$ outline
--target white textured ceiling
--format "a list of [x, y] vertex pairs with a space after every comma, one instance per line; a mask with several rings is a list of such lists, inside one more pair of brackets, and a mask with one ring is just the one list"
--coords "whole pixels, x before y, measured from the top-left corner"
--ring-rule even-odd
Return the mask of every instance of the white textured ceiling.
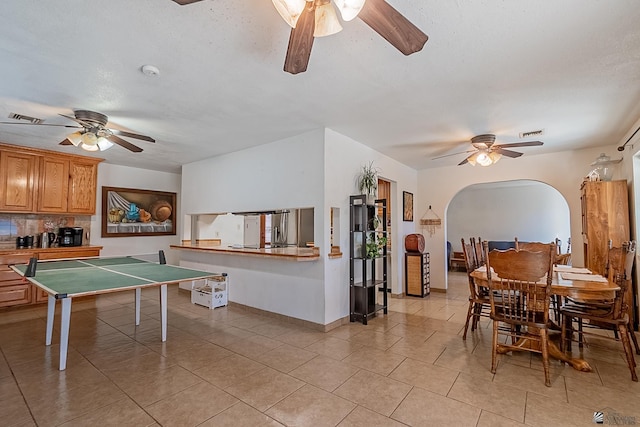
[[[498, 143], [520, 142], [519, 133], [544, 128], [544, 146], [523, 148], [525, 155], [613, 144], [623, 139], [640, 117], [640, 4], [635, 0], [387, 0], [430, 37], [423, 50], [406, 58], [359, 19], [344, 23], [342, 33], [315, 40], [307, 72], [292, 76], [282, 70], [290, 30], [268, 0], [206, 0], [183, 7], [170, 0], [1, 0], [0, 5], [0, 122], [13, 112], [45, 119], [45, 123], [73, 124], [57, 114], [73, 114], [73, 109], [88, 109], [108, 114], [111, 126], [152, 136], [157, 140], [156, 145], [134, 140], [145, 152], [134, 154], [118, 146], [97, 155], [112, 163], [176, 172], [181, 164], [266, 143], [326, 126], [417, 169], [459, 163], [464, 155], [433, 161], [431, 157], [470, 149], [469, 138], [480, 133], [496, 133]], [[0, 142], [73, 152], [79, 149], [57, 145], [70, 130], [61, 127], [0, 125]], [[139, 71], [144, 63], [158, 66], [161, 75], [149, 78]]]

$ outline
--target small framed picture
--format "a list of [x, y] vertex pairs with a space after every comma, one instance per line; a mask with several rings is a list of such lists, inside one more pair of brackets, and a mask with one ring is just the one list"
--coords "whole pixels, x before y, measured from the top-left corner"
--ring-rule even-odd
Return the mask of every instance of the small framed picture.
[[403, 191], [403, 221], [413, 221], [414, 217], [413, 212], [413, 194], [409, 192]]

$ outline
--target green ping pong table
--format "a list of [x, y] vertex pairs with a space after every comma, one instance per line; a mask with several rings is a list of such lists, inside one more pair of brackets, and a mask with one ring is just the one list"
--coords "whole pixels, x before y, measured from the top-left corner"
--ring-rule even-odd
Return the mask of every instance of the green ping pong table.
[[141, 289], [148, 287], [160, 287], [161, 338], [164, 343], [167, 336], [167, 284], [185, 281], [207, 280], [221, 276], [219, 274], [152, 262], [134, 257], [114, 257], [112, 258], [95, 258], [48, 261], [33, 261], [35, 273], [31, 278], [27, 265], [16, 265], [11, 267], [32, 283], [48, 293], [48, 305], [46, 335], [46, 345], [51, 345], [56, 301], [61, 300], [60, 370], [66, 370], [66, 363], [72, 300], [76, 297], [132, 290], [135, 290], [135, 324], [140, 325], [140, 311]]

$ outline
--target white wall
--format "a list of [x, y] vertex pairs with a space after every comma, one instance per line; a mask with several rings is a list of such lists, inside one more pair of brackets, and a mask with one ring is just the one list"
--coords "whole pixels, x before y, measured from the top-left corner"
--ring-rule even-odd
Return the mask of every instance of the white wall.
[[[355, 181], [362, 165], [371, 161], [380, 169], [382, 177], [394, 182], [399, 191], [416, 192], [416, 171], [330, 129], [314, 131], [261, 146], [183, 166], [182, 187], [182, 211], [184, 215], [223, 212], [265, 210], [283, 208], [314, 207], [315, 227], [314, 240], [320, 251], [321, 260], [313, 262], [297, 262], [232, 255], [206, 254], [184, 251], [180, 254], [182, 264], [230, 274], [229, 299], [234, 302], [320, 324], [328, 324], [349, 315], [349, 196], [357, 193]], [[402, 292], [402, 281], [403, 239], [406, 234], [413, 232], [415, 223], [402, 221], [402, 199], [394, 196], [392, 200], [394, 240], [397, 249], [394, 253], [395, 265], [391, 280], [395, 294]], [[340, 245], [344, 254], [342, 258], [328, 259], [330, 248], [330, 207], [340, 207]]]
[[[359, 193], [356, 184], [356, 179], [363, 165], [373, 162], [380, 172], [381, 177], [393, 182], [396, 192], [407, 191], [416, 194], [417, 171], [375, 151], [354, 140], [327, 128], [325, 134], [325, 202], [324, 207], [326, 221], [323, 228], [324, 251], [320, 253], [326, 256], [330, 247], [330, 231], [329, 212], [332, 206], [340, 208], [340, 246], [344, 255], [341, 259], [326, 259], [325, 278], [326, 324], [349, 314], [349, 227], [350, 221], [349, 196]], [[403, 274], [404, 262], [404, 235], [414, 232], [414, 222], [402, 222], [402, 198], [392, 193], [391, 206], [387, 208], [392, 210], [393, 270], [388, 272], [388, 279], [393, 293], [398, 294], [403, 292], [404, 282]]]
[[184, 165], [182, 172], [182, 203], [184, 207], [184, 214], [235, 212], [303, 207], [322, 207], [324, 189], [322, 161], [324, 151], [322, 130], [316, 130], [305, 134], [245, 150]]
[[447, 238], [452, 244], [454, 251], [462, 251], [461, 238], [468, 242], [471, 237], [480, 237], [484, 240], [513, 241], [515, 236], [521, 241], [533, 241], [550, 242], [557, 238], [561, 239], [563, 251], [566, 251], [567, 240], [570, 235], [569, 207], [562, 195], [554, 187], [535, 181], [520, 180], [486, 184], [475, 184], [465, 188], [455, 195], [447, 210]]
[[[570, 211], [572, 249], [572, 263], [577, 266], [583, 266], [581, 224], [580, 184], [592, 168], [590, 164], [596, 159], [601, 152], [612, 152], [616, 147], [598, 147], [598, 148], [534, 155], [527, 154], [519, 159], [503, 159], [498, 164], [488, 167], [464, 165], [422, 170], [418, 172], [418, 202], [423, 205], [431, 204], [434, 210], [441, 218], [445, 218], [450, 202], [459, 191], [472, 184], [527, 179], [546, 183], [558, 190], [567, 201]], [[427, 249], [431, 252], [431, 287], [446, 289], [446, 223], [431, 237], [425, 236]], [[619, 171], [612, 179], [620, 179]], [[483, 218], [478, 218], [475, 222], [480, 222]]]
[[[205, 213], [268, 210], [283, 208], [314, 207], [315, 231], [314, 238], [323, 253], [324, 224], [328, 211], [324, 211], [324, 130], [316, 130], [305, 134], [245, 150], [184, 165], [182, 177], [182, 211], [184, 215]], [[314, 262], [296, 262], [278, 259], [265, 259], [248, 256], [197, 253], [192, 251], [180, 251], [181, 264], [194, 266], [229, 273], [229, 299], [234, 302], [316, 323], [323, 324], [325, 319], [324, 292], [324, 257]]]
[[[164, 236], [109, 237], [105, 238], [101, 237], [102, 211], [102, 187], [106, 186], [174, 192], [180, 193], [181, 175], [177, 174], [134, 168], [110, 164], [102, 162], [98, 167], [97, 192], [96, 215], [91, 217], [91, 229], [90, 241], [92, 245], [104, 246], [101, 255], [110, 256], [157, 253], [161, 249], [165, 251], [168, 263], [177, 264], [179, 260], [168, 245], [179, 243], [179, 236], [182, 225], [177, 223], [177, 235]], [[180, 221], [180, 194], [178, 194], [176, 220]]]

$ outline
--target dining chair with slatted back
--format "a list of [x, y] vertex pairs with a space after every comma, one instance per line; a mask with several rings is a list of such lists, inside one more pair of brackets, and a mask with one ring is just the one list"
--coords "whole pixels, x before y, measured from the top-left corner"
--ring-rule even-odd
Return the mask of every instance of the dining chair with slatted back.
[[[505, 251], [489, 251], [486, 243], [484, 249], [487, 262], [487, 276], [490, 292], [491, 317], [493, 321], [492, 360], [491, 372], [496, 373], [498, 354], [516, 350], [524, 350], [541, 354], [546, 386], [551, 386], [549, 367], [548, 336], [549, 320], [549, 309], [555, 250], [554, 244], [548, 244], [545, 251], [534, 251], [509, 249]], [[497, 342], [500, 334], [511, 338], [511, 344]], [[526, 339], [538, 345], [519, 345]]]
[[[472, 237], [469, 239], [471, 250], [470, 254], [473, 258], [473, 260], [477, 268], [480, 264], [478, 255], [475, 249], [476, 242], [475, 241], [475, 237]], [[464, 249], [463, 252], [464, 254]]]
[[[550, 244], [554, 245], [556, 249], [554, 253], [554, 264], [557, 265], [558, 263], [558, 258], [557, 251], [558, 253], [557, 241], [548, 243], [540, 242], [519, 242], [517, 246], [517, 250], [539, 251], [546, 252]], [[553, 311], [555, 316], [555, 320], [559, 322], [560, 318], [559, 309], [562, 302], [561, 302], [560, 298], [555, 295], [551, 295], [550, 306]], [[562, 262], [570, 262], [570, 256], [562, 260]]]
[[[588, 332], [593, 328], [617, 331], [617, 336], [622, 345], [633, 382], [638, 380], [635, 368], [636, 364], [630, 341], [634, 342], [636, 353], [640, 355], [640, 350], [630, 322], [629, 298], [631, 282], [631, 273], [635, 256], [636, 244], [634, 240], [630, 242], [624, 242], [621, 248], [609, 248], [609, 271], [610, 275], [620, 289], [616, 293], [615, 298], [610, 301], [584, 302], [567, 301], [561, 308], [561, 313], [563, 317], [563, 323], [561, 340], [562, 348], [566, 348], [571, 352], [571, 342], [574, 334], [573, 323], [574, 319], [578, 321], [578, 339], [581, 349], [586, 335], [595, 335], [600, 339], [612, 338], [602, 334]], [[588, 328], [583, 328], [584, 321], [588, 321]]]
[[479, 266], [481, 266], [485, 264], [485, 260], [483, 248], [482, 244], [482, 240], [479, 236], [476, 241], [473, 237], [472, 240], [473, 246], [476, 258], [476, 260]]
[[478, 323], [480, 317], [489, 317], [490, 303], [488, 293], [486, 288], [478, 285], [475, 280], [470, 274], [480, 266], [475, 256], [474, 246], [471, 242], [465, 243], [464, 239], [461, 239], [469, 285], [469, 303], [463, 336], [463, 340], [466, 340], [468, 328], [471, 320], [471, 331], [476, 330]]

